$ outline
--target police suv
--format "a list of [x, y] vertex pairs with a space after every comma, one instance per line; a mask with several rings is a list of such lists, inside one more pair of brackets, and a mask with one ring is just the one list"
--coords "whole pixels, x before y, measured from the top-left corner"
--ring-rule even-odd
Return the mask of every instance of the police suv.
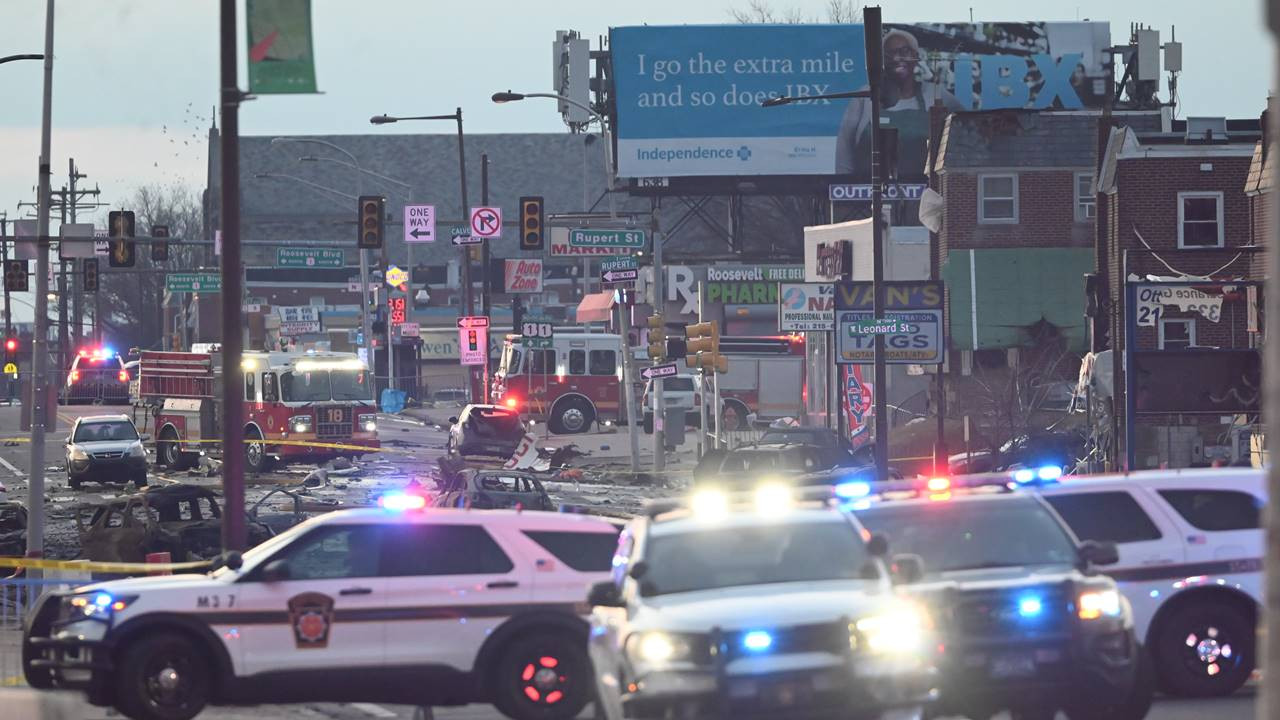
[[1064, 479], [1057, 483], [1044, 483], [1037, 490], [1081, 539], [1116, 543], [1120, 561], [1107, 569], [1133, 607], [1136, 631], [1153, 653], [1161, 689], [1174, 695], [1212, 696], [1232, 693], [1249, 679], [1256, 663], [1256, 630], [1262, 598], [1264, 540], [1260, 513], [1266, 497], [1263, 471], [1245, 468], [1213, 469], [1163, 470]]
[[859, 521], [873, 532], [884, 533], [896, 551], [918, 555], [922, 576], [909, 586], [936, 617], [944, 653], [940, 665], [941, 713], [985, 718], [1007, 708], [1015, 720], [1051, 720], [1060, 708], [1073, 720], [1142, 720], [1151, 705], [1155, 678], [1148, 655], [1136, 640], [1132, 610], [1113, 580], [1094, 571], [1094, 566], [1116, 563], [1115, 545], [1087, 541], [1079, 544], [1048, 504], [1032, 493], [991, 488], [952, 492], [946, 479], [932, 479], [922, 492], [887, 492], [852, 505]]
[[715, 490], [699, 490], [686, 502], [655, 503], [623, 530], [613, 562], [614, 580], [593, 586], [589, 601], [594, 606], [589, 646], [602, 708], [609, 720], [626, 717], [839, 718], [918, 717], [933, 695], [935, 645], [927, 616], [913, 603], [895, 593], [886, 568], [884, 539], [871, 537], [851, 516], [825, 503], [799, 503], [786, 486], [765, 484], [756, 491], [755, 502], [744, 505]]
[[303, 523], [239, 556], [227, 555], [226, 566], [210, 573], [116, 580], [43, 596], [27, 620], [23, 649], [24, 674], [33, 688], [83, 688], [93, 704], [112, 706], [138, 720], [187, 720], [210, 704], [319, 701], [404, 703], [424, 706], [490, 702], [512, 719], [551, 720], [576, 716], [592, 697], [582, 593], [590, 583], [607, 577], [618, 529], [604, 520], [584, 516], [538, 512], [425, 509], [422, 495], [386, 495], [381, 508], [333, 512]]

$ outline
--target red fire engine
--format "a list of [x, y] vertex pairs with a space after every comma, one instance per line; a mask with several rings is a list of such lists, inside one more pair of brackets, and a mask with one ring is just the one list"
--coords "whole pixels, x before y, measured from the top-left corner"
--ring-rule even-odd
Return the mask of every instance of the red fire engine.
[[[245, 451], [247, 471], [262, 472], [271, 460], [320, 460], [342, 455], [353, 456], [361, 453], [348, 447], [329, 448], [308, 443], [378, 448], [376, 413], [370, 374], [355, 354], [346, 353], [246, 352], [243, 356], [245, 435], [247, 441]], [[192, 466], [201, 453], [214, 454], [220, 450], [220, 405], [222, 377], [218, 352], [186, 352], [142, 351], [139, 363], [135, 408], [145, 413], [142, 428], [154, 427], [157, 463], [173, 468]]]
[[[528, 417], [547, 421], [552, 432], [569, 434], [584, 432], [597, 420], [621, 420], [625, 408], [619, 404], [622, 373], [619, 335], [602, 333], [563, 332], [556, 330], [551, 349], [524, 349], [519, 335], [507, 335], [491, 389], [492, 402], [521, 410]], [[720, 342], [720, 352], [729, 358], [729, 372], [719, 377], [725, 429], [743, 428], [750, 413], [762, 420], [799, 416], [803, 411], [805, 352], [801, 336], [753, 337], [722, 336]], [[636, 385], [640, 387], [639, 370], [648, 363], [643, 346], [631, 349], [636, 355]]]

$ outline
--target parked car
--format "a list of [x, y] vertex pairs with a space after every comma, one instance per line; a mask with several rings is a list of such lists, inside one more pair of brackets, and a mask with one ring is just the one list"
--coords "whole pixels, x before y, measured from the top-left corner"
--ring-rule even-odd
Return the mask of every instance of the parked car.
[[445, 481], [440, 493], [436, 496], [434, 505], [438, 507], [459, 507], [483, 509], [499, 509], [520, 507], [524, 509], [554, 511], [556, 507], [539, 480], [533, 475], [525, 472], [508, 470], [488, 470], [466, 469]]
[[452, 405], [463, 406], [468, 402], [467, 390], [455, 388], [450, 389], [442, 389], [436, 390], [431, 393], [430, 400], [435, 407], [443, 407]]
[[1047, 466], [1056, 466], [1068, 470], [1074, 467], [1084, 448], [1084, 439], [1079, 433], [1064, 431], [1045, 431], [1019, 435], [1005, 442], [996, 454], [985, 450], [952, 455], [949, 459], [949, 471], [953, 475], [993, 472], [1024, 467], [1035, 468]]
[[147, 486], [147, 462], [143, 436], [138, 433], [131, 419], [125, 414], [84, 416], [76, 419], [69, 433], [65, 448], [65, 464], [69, 487], [77, 490], [85, 481], [120, 484], [131, 482], [138, 488]]
[[497, 405], [472, 405], [465, 406], [459, 416], [449, 418], [450, 426], [447, 448], [449, 454], [468, 455], [484, 455], [508, 457], [516, 450], [526, 431], [518, 411]]
[[[222, 510], [214, 492], [207, 488], [184, 483], [151, 488], [137, 494], [115, 498], [99, 504], [84, 505], [77, 509], [76, 522], [83, 556], [92, 561], [143, 562], [149, 553], [169, 552], [173, 562], [216, 557], [221, 551]], [[250, 546], [255, 545], [271, 537], [271, 531], [266, 525], [248, 520], [247, 525]]]
[[745, 488], [753, 486], [756, 481], [767, 478], [772, 479], [810, 475], [842, 467], [857, 467], [852, 454], [838, 447], [827, 448], [801, 444], [773, 444], [757, 443], [728, 450], [713, 450], [706, 453], [693, 470], [693, 484], [719, 484]]
[[802, 444], [826, 448], [841, 448], [853, 454], [852, 444], [846, 438], [841, 438], [835, 430], [826, 427], [796, 426], [794, 427], [770, 427], [764, 431], [758, 442], [762, 444]]
[[[686, 424], [697, 426], [701, 423], [699, 407], [700, 395], [696, 389], [696, 377], [687, 374], [664, 378], [663, 386], [663, 408], [677, 408], [683, 410]], [[653, 399], [652, 394], [653, 380], [645, 382], [644, 388], [640, 401], [640, 406], [643, 411], [643, 426], [646, 433], [653, 433]]]

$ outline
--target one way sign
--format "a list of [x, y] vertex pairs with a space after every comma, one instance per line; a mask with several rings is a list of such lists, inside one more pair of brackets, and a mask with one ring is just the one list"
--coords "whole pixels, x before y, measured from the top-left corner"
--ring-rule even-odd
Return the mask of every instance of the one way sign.
[[601, 278], [603, 283], [617, 283], [635, 281], [638, 277], [638, 269], [632, 267], [631, 269], [613, 270], [606, 270], [601, 273]]
[[678, 374], [677, 363], [671, 362], [644, 368], [642, 368], [641, 373], [643, 379], [650, 380], [658, 378], [674, 376]]
[[433, 205], [405, 205], [404, 210], [404, 242], [409, 243], [426, 243], [435, 241], [435, 209]]

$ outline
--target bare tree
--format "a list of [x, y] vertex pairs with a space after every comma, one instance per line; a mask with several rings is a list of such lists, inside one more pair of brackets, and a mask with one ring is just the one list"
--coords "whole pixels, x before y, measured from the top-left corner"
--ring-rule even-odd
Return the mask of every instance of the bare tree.
[[201, 238], [202, 216], [199, 194], [191, 188], [183, 185], [146, 185], [136, 188], [123, 205], [135, 212], [136, 228], [139, 235], [149, 235], [151, 228], [157, 225], [167, 225], [171, 236], [178, 239], [169, 244], [169, 260], [164, 262], [151, 260], [151, 243], [137, 244], [135, 267], [128, 270], [143, 272], [116, 272], [104, 267], [100, 277], [100, 305], [103, 311], [104, 336], [119, 347], [159, 347], [165, 330], [163, 326], [163, 306], [166, 271], [194, 270], [203, 252], [202, 248], [183, 246], [181, 240]]
[[730, 8], [728, 12], [734, 21], [743, 24], [795, 24], [824, 22], [841, 24], [861, 22], [861, 10], [853, 0], [828, 0], [826, 8], [825, 18], [806, 15], [804, 11], [797, 7], [777, 9], [766, 0], [749, 0], [744, 7]]

